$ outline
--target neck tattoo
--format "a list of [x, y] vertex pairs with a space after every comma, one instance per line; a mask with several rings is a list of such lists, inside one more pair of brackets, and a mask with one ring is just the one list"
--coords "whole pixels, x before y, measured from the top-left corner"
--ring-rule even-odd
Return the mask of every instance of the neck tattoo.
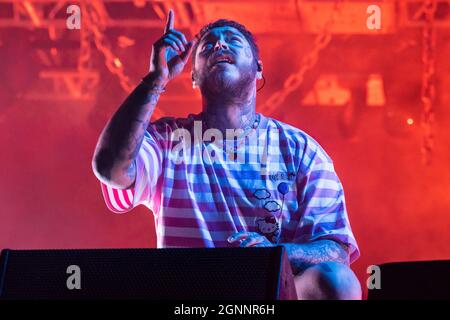
[[254, 132], [256, 132], [260, 122], [260, 114], [255, 114], [254, 119], [252, 125], [246, 126], [245, 126], [243, 135], [242, 136], [237, 138], [239, 142], [235, 147], [234, 144], [234, 140], [233, 142], [233, 146], [229, 148], [227, 148], [226, 153], [228, 157], [229, 160], [234, 161], [237, 157], [237, 153], [240, 147], [245, 143], [246, 139], [250, 137]]

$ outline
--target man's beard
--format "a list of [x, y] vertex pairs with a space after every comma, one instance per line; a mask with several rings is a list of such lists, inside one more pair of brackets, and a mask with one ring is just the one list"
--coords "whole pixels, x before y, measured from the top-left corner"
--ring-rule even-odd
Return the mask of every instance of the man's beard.
[[202, 95], [211, 96], [211, 95], [233, 97], [239, 97], [246, 94], [249, 89], [254, 82], [256, 73], [256, 70], [248, 70], [240, 74], [239, 78], [234, 78], [227, 76], [225, 71], [220, 72], [220, 71], [211, 72], [203, 79], [201, 89]]

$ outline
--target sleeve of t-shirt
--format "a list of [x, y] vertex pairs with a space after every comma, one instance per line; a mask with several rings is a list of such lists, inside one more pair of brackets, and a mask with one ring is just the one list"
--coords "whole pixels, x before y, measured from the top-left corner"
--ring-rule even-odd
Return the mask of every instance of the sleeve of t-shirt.
[[335, 171], [333, 163], [329, 157], [320, 148], [308, 158], [306, 166], [303, 167], [303, 173], [299, 174], [297, 178], [297, 183], [299, 190], [299, 205], [301, 217], [294, 236], [294, 243], [306, 243], [324, 239], [333, 240], [344, 245], [348, 250], [351, 263], [357, 259], [360, 255], [358, 247], [349, 222], [345, 201], [343, 187]]
[[155, 194], [157, 194], [157, 183], [162, 171], [163, 151], [155, 135], [147, 130], [145, 134], [141, 147], [136, 158], [136, 178], [134, 186], [129, 189], [117, 189], [104, 183], [100, 182], [103, 195], [107, 208], [116, 213], [125, 213], [137, 206], [141, 204], [153, 210], [153, 202]]

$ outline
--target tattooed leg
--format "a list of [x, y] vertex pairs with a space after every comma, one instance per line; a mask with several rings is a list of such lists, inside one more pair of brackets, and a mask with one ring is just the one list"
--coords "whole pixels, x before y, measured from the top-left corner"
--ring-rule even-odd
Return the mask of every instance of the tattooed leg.
[[294, 274], [296, 274], [303, 271], [309, 267], [324, 262], [333, 261], [345, 264], [349, 264], [349, 261], [347, 249], [343, 245], [331, 240], [320, 240], [302, 244], [290, 243], [282, 244], [285, 248], [287, 252]]
[[282, 244], [285, 248], [289, 258], [295, 278], [295, 285], [299, 299], [361, 299], [361, 288], [358, 280], [348, 265], [349, 265], [348, 247], [332, 240], [319, 240], [308, 243], [299, 244], [293, 243], [288, 243]]
[[320, 299], [339, 300], [361, 300], [361, 287], [359, 282], [352, 270], [347, 265], [336, 262], [324, 262], [308, 268], [300, 274], [294, 277], [294, 281], [298, 298], [301, 300], [316, 300]]

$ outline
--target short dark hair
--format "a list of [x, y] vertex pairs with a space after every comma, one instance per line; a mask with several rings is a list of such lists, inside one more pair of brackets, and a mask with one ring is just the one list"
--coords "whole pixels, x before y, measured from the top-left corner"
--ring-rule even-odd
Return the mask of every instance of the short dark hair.
[[253, 55], [256, 61], [259, 60], [259, 49], [254, 36], [245, 26], [235, 21], [226, 19], [219, 19], [204, 26], [196, 36], [197, 42], [193, 50], [192, 61], [194, 66], [195, 54], [201, 39], [204, 35], [214, 28], [228, 26], [233, 27], [243, 34], [246, 39], [249, 43], [251, 47]]

